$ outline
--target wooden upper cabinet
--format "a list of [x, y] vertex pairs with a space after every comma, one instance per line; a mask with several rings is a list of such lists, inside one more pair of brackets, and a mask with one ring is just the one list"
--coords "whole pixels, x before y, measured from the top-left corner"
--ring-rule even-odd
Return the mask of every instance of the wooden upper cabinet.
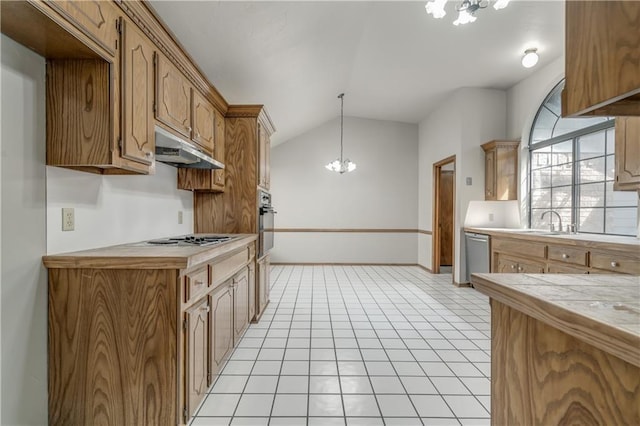
[[640, 191], [640, 117], [620, 117], [616, 119], [615, 138], [615, 147], [616, 177], [614, 183], [614, 190], [619, 190]]
[[216, 132], [215, 126], [216, 116], [214, 107], [201, 95], [194, 89], [192, 89], [192, 114], [193, 122], [192, 129], [193, 135], [192, 139], [206, 151], [212, 155], [214, 151], [214, 144]]
[[[217, 109], [215, 112], [215, 134], [214, 159], [224, 164], [225, 162], [225, 121], [224, 117]], [[213, 171], [213, 189], [222, 192], [224, 191], [225, 181], [225, 169], [217, 169]]]
[[117, 31], [115, 23], [118, 16], [118, 10], [114, 3], [110, 1], [90, 0], [77, 1], [65, 0], [53, 0], [46, 3], [74, 25], [88, 37], [96, 43], [112, 56], [115, 56], [117, 47]]
[[182, 135], [188, 140], [191, 139], [192, 126], [191, 123], [191, 95], [192, 89], [190, 84], [182, 74], [164, 55], [158, 54], [156, 58], [156, 66], [157, 70], [156, 83], [156, 87], [157, 91], [156, 96], [155, 115], [156, 119]]
[[609, 116], [640, 116], [640, 24], [640, 2], [619, 0], [605, 1], [593, 1], [571, 0], [566, 2], [565, 55], [565, 69], [566, 79], [562, 103], [562, 116], [596, 115]]
[[519, 145], [519, 141], [499, 141], [495, 140], [483, 144], [482, 147], [485, 152], [485, 200], [517, 200], [517, 194], [518, 149]]
[[269, 167], [270, 154], [268, 152], [270, 148], [270, 137], [262, 123], [258, 121], [258, 141], [259, 145], [258, 156], [258, 185], [268, 190], [270, 182]]
[[204, 397], [208, 389], [210, 376], [209, 357], [209, 349], [210, 327], [209, 315], [210, 307], [209, 298], [205, 297], [203, 300], [185, 312], [186, 330], [185, 379], [186, 377], [186, 404], [187, 416], [185, 422], [194, 414], [196, 409]]
[[122, 57], [121, 61], [122, 69], [121, 77], [122, 91], [122, 128], [121, 155], [125, 158], [145, 164], [153, 164], [155, 152], [155, 140], [153, 116], [153, 107], [154, 79], [153, 66], [155, 47], [139, 28], [126, 20], [122, 20]]

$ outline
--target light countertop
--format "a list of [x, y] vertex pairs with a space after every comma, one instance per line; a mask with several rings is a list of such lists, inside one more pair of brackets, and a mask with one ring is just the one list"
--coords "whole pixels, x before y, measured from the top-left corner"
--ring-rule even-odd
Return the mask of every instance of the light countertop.
[[640, 250], [640, 239], [628, 236], [619, 236], [596, 234], [565, 234], [563, 233], [550, 235], [544, 234], [544, 230], [539, 231], [543, 234], [532, 232], [526, 229], [502, 228], [487, 228], [465, 227], [464, 231], [473, 232], [495, 236], [510, 237], [535, 241], [548, 242], [555, 242], [560, 244], [575, 245], [607, 249], [622, 250]]
[[216, 234], [236, 237], [229, 241], [209, 246], [183, 246], [145, 245], [140, 242], [74, 252], [43, 256], [43, 263], [48, 268], [80, 268], [115, 269], [185, 269], [210, 260], [235, 250], [256, 240], [258, 234]]
[[472, 274], [471, 282], [477, 290], [495, 300], [571, 335], [636, 366], [640, 367], [640, 276], [610, 275], [511, 274]]

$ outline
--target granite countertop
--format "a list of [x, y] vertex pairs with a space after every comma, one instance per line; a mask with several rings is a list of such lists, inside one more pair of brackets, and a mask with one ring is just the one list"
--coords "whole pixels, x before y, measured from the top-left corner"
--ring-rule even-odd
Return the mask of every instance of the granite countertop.
[[640, 277], [619, 275], [574, 275], [552, 274], [486, 274], [472, 274], [471, 282], [477, 290], [495, 300], [571, 335], [636, 366], [640, 367]]
[[43, 256], [43, 263], [48, 268], [84, 268], [107, 269], [185, 269], [203, 263], [247, 245], [257, 239], [257, 234], [215, 234], [234, 237], [232, 240], [211, 246], [181, 246], [147, 245], [142, 242], [132, 243], [67, 253]]
[[597, 234], [566, 234], [562, 233], [550, 235], [544, 230], [517, 229], [513, 228], [489, 228], [465, 227], [464, 230], [468, 232], [474, 232], [494, 236], [509, 237], [534, 241], [548, 242], [597, 248], [620, 250], [627, 250], [631, 249], [640, 250], [640, 239], [630, 236], [617, 236]]

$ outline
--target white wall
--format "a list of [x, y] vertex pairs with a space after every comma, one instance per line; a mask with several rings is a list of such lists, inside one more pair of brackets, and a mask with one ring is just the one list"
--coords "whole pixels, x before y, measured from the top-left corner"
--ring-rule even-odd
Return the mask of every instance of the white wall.
[[[455, 260], [454, 282], [462, 282], [460, 278], [465, 276], [463, 234], [463, 223], [469, 201], [484, 199], [484, 152], [479, 145], [490, 140], [504, 138], [506, 134], [506, 93], [501, 90], [465, 88], [458, 90], [446, 101], [419, 124], [419, 229], [432, 230], [433, 196], [433, 164], [452, 155], [456, 155], [456, 183], [454, 243]], [[420, 235], [418, 243], [418, 264], [432, 269], [432, 238], [428, 235]], [[472, 178], [472, 185], [466, 185], [466, 177]]]
[[531, 128], [537, 112], [543, 101], [550, 92], [564, 77], [564, 57], [561, 57], [510, 88], [507, 92], [507, 138], [521, 140], [519, 156], [519, 197], [522, 223], [524, 227], [528, 222], [528, 146]]
[[[168, 236], [174, 236], [193, 232], [193, 196], [191, 191], [177, 190], [177, 174], [175, 168], [161, 163], [156, 163], [156, 175], [146, 176], [129, 176], [125, 175], [105, 176], [47, 166], [47, 253], [58, 253], [118, 244]], [[75, 209], [75, 230], [71, 232], [62, 232], [62, 207], [71, 207]], [[178, 224], [178, 211], [183, 211], [183, 224]]]
[[[341, 175], [327, 170], [323, 166], [339, 156], [340, 128], [339, 117], [271, 149], [271, 186], [273, 203], [277, 211], [275, 228], [363, 229], [417, 229], [418, 126], [413, 124], [345, 117], [344, 130], [344, 156], [357, 163], [357, 171]], [[288, 233], [278, 232], [275, 236], [275, 247], [272, 253], [272, 262], [309, 262], [416, 263], [416, 233]]]
[[42, 266], [41, 257], [46, 252], [45, 156], [45, 59], [1, 35], [1, 134], [2, 142], [1, 175], [2, 221], [1, 228], [2, 264], [0, 289], [1, 309], [2, 414], [0, 425], [41, 425], [47, 423], [47, 290], [46, 269]]
[[[161, 164], [156, 165], [156, 174], [152, 176], [103, 176], [45, 166], [45, 59], [2, 35], [1, 42], [2, 157], [1, 166], [2, 205], [0, 306], [1, 324], [1, 386], [2, 392], [0, 425], [41, 425], [47, 422], [47, 278], [41, 259], [44, 254], [77, 250], [193, 232], [192, 192], [176, 190], [177, 169]], [[75, 232], [61, 232], [61, 207], [75, 207]], [[178, 210], [183, 210], [183, 225], [178, 224]]]

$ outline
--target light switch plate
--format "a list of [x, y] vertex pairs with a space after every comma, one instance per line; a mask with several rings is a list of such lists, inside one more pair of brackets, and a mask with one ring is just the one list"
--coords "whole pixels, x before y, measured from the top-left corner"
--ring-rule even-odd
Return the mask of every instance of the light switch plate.
[[183, 211], [178, 211], [178, 224], [183, 224]]
[[472, 177], [466, 177], [466, 184], [467, 186], [471, 186], [472, 184]]

